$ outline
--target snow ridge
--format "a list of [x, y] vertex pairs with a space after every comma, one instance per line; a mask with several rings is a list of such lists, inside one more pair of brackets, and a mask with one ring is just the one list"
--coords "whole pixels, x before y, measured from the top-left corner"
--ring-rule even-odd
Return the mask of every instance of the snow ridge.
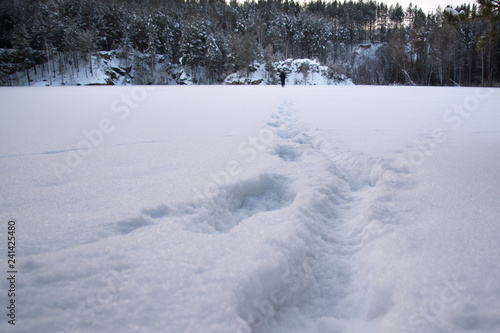
[[228, 186], [219, 188], [216, 196], [178, 205], [172, 208], [166, 205], [161, 205], [155, 208], [142, 210], [143, 214], [154, 219], [164, 218], [163, 222], [170, 219], [174, 223], [181, 223], [189, 231], [204, 233], [213, 233], [228, 232], [242, 221], [262, 212], [268, 212], [280, 209], [289, 205], [295, 197], [295, 193], [291, 192], [286, 177], [275, 174], [262, 174], [258, 178], [245, 180]]

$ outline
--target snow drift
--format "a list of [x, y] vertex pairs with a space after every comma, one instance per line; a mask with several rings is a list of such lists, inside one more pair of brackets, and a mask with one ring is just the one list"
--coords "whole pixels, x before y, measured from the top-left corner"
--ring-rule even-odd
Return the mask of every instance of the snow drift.
[[[489, 89], [330, 86], [262, 87], [155, 87], [1, 88], [0, 159], [2, 221], [15, 220], [18, 226], [19, 245], [18, 319], [15, 328], [1, 321], [2, 332], [338, 332], [499, 332], [499, 265], [500, 174], [498, 156], [500, 137], [499, 90]], [[5, 223], [0, 244], [6, 248]], [[6, 291], [8, 280], [2, 279], [0, 289]], [[0, 301], [5, 304], [6, 294], [1, 292]]]

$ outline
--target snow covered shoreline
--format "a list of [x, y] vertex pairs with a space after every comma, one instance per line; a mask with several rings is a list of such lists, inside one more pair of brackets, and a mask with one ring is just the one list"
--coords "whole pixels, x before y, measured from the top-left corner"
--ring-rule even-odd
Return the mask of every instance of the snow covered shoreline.
[[[14, 331], [2, 321], [0, 327], [15, 332], [334, 332], [497, 332], [500, 327], [498, 265], [500, 226], [500, 172], [498, 164], [500, 141], [499, 89], [341, 86], [240, 87], [236, 86], [146, 87], [0, 88], [0, 162], [3, 220], [15, 219], [18, 225], [20, 266], [18, 321]], [[4, 227], [0, 243], [4, 248]], [[0, 283], [3, 291], [8, 280]]]
[[[162, 56], [157, 56], [153, 68], [144, 69], [143, 58], [147, 56], [139, 53], [135, 57], [120, 58], [115, 51], [99, 52], [89, 57], [90, 61], [81, 61], [76, 68], [71, 67], [57, 68], [49, 62], [38, 64], [27, 71], [16, 71], [0, 78], [0, 86], [31, 86], [35, 87], [56, 86], [137, 85], [153, 84], [166, 85], [220, 84], [229, 85], [273, 85], [278, 84], [278, 75], [282, 70], [288, 74], [287, 85], [353, 85], [352, 80], [336, 67], [322, 66], [317, 60], [305, 59], [290, 59], [265, 63], [254, 62], [248, 66], [248, 71], [242, 70], [228, 75], [218, 83], [211, 81], [206, 68], [198, 68], [194, 70], [187, 66], [171, 64], [167, 66]], [[8, 55], [16, 50], [0, 50], [0, 51]], [[56, 54], [54, 62], [59, 63], [59, 56]]]

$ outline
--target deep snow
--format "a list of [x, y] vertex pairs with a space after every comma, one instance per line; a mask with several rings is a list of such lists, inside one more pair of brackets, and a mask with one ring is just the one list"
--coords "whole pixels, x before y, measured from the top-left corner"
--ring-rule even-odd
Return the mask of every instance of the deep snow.
[[[0, 156], [2, 225], [0, 247], [6, 249], [7, 220], [15, 219], [18, 230], [18, 286], [16, 327], [7, 324], [5, 313], [0, 324], [2, 332], [473, 332], [500, 332], [500, 240], [500, 121], [498, 89], [335, 86], [254, 87], [130, 87], [0, 88]], [[6, 304], [7, 279], [1, 279], [0, 303]]]

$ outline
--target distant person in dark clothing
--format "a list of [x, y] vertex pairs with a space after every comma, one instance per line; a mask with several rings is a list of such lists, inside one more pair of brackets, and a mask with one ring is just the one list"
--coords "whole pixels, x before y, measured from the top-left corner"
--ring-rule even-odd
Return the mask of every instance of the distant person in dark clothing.
[[286, 86], [285, 85], [286, 78], [286, 74], [283, 70], [280, 74], [280, 78], [282, 87]]

